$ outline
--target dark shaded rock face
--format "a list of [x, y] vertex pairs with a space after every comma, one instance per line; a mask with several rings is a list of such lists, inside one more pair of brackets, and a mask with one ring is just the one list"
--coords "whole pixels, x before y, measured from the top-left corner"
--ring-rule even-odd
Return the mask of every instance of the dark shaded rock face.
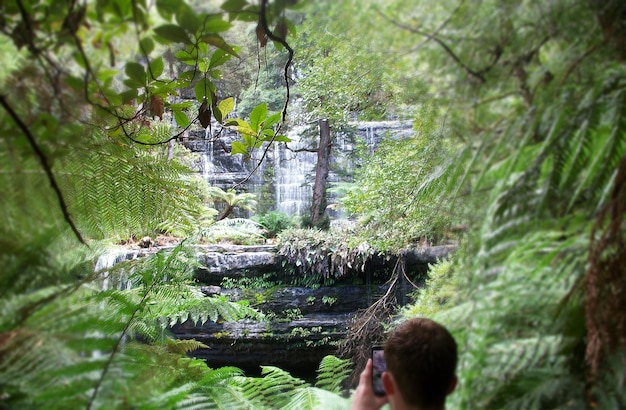
[[[204, 284], [199, 287], [206, 296], [223, 295], [234, 301], [248, 300], [258, 309], [267, 315], [268, 320], [259, 322], [248, 320], [226, 323], [206, 323], [198, 326], [190, 322], [177, 325], [171, 329], [176, 337], [194, 339], [202, 342], [211, 348], [194, 351], [193, 356], [206, 360], [209, 366], [214, 367], [229, 365], [240, 367], [250, 373], [258, 372], [261, 365], [279, 366], [295, 375], [313, 375], [323, 357], [336, 352], [337, 344], [345, 337], [349, 324], [355, 313], [370, 306], [387, 289], [385, 285], [368, 284], [354, 285], [338, 285], [314, 288], [282, 286], [268, 289], [225, 289], [219, 286], [224, 277], [236, 278], [249, 277], [266, 272], [279, 272], [283, 269], [273, 246], [240, 247], [203, 247], [198, 254], [201, 261], [205, 266], [197, 272], [197, 279]], [[450, 246], [407, 249], [405, 256], [407, 270], [419, 275], [427, 272], [428, 265], [447, 257], [456, 249]], [[382, 271], [386, 264], [395, 264], [395, 260], [387, 261], [383, 258], [374, 258], [368, 271]]]
[[387, 289], [383, 286], [376, 286], [369, 289], [364, 286], [346, 286], [322, 287], [315, 289], [300, 287], [281, 287], [273, 289], [240, 290], [236, 289], [222, 289], [217, 286], [202, 286], [202, 291], [208, 296], [219, 294], [228, 296], [232, 300], [253, 299], [251, 293], [263, 294], [264, 301], [255, 306], [269, 316], [267, 321], [242, 320], [237, 322], [216, 323], [208, 322], [202, 325], [195, 325], [189, 321], [175, 326], [171, 329], [176, 337], [194, 339], [207, 344], [211, 348], [194, 351], [193, 356], [206, 360], [209, 366], [214, 367], [229, 365], [236, 366], [253, 372], [258, 370], [260, 365], [273, 365], [288, 370], [294, 374], [312, 374], [324, 356], [335, 353], [337, 344], [345, 337], [350, 320], [358, 310], [367, 308], [375, 296], [383, 293]]
[[172, 329], [176, 337], [197, 340], [209, 345], [210, 349], [200, 349], [193, 352], [193, 356], [205, 360], [210, 367], [233, 366], [257, 373], [261, 365], [278, 366], [295, 374], [312, 374], [324, 356], [335, 353], [336, 343], [344, 338], [351, 313], [329, 315], [317, 314], [285, 321], [261, 322], [246, 320], [219, 324], [208, 322], [201, 326], [196, 326], [187, 322]]

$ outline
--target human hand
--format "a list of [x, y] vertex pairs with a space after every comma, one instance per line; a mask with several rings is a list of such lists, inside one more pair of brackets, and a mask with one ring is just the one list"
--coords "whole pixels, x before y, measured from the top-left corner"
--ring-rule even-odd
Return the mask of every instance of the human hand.
[[366, 366], [360, 376], [359, 384], [352, 397], [351, 410], [378, 410], [385, 404], [388, 402], [387, 396], [375, 396], [372, 386], [372, 360], [368, 359]]

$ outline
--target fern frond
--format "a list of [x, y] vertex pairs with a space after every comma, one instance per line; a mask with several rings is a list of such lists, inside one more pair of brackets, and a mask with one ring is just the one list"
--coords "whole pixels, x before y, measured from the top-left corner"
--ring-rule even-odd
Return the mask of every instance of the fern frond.
[[[202, 206], [200, 198], [193, 196], [193, 184], [190, 179], [191, 171], [176, 162], [153, 156], [150, 151], [139, 147], [96, 142], [85, 146], [80, 146], [65, 157], [58, 165], [64, 169], [63, 189], [71, 200], [70, 206], [77, 217], [77, 222], [89, 236], [101, 238], [107, 235], [127, 238], [133, 235], [139, 236], [152, 234], [162, 227], [178, 233], [190, 232]], [[185, 191], [189, 195], [179, 195]]]
[[294, 391], [299, 388], [308, 387], [307, 383], [300, 379], [292, 376], [287, 372], [276, 367], [270, 366], [261, 366], [263, 378], [236, 378], [235, 381], [241, 392], [242, 396], [257, 408], [262, 409], [281, 408], [289, 402]]
[[263, 233], [265, 228], [260, 224], [252, 220], [243, 218], [231, 218], [229, 219], [223, 219], [213, 223], [207, 227], [203, 227], [198, 233], [200, 237], [210, 242], [217, 242], [222, 238], [233, 238], [237, 239], [244, 238], [258, 239], [259, 240], [264, 239]]
[[352, 361], [345, 359], [340, 359], [334, 356], [330, 355], [324, 357], [321, 362], [318, 369], [315, 387], [336, 393], [340, 393], [343, 382], [348, 378], [352, 371]]
[[340, 395], [324, 389], [312, 387], [306, 387], [304, 388], [300, 388], [296, 391], [291, 399], [281, 408], [285, 410], [321, 410], [325, 409], [332, 410], [343, 410], [348, 408], [349, 404], [349, 400], [340, 396]]

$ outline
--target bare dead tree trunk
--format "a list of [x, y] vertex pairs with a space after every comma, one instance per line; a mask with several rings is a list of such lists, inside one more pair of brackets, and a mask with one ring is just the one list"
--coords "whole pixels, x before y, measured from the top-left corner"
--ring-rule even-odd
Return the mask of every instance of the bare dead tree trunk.
[[331, 147], [331, 140], [330, 127], [327, 119], [323, 119], [319, 121], [320, 135], [320, 141], [317, 152], [317, 156], [316, 175], [313, 190], [313, 196], [311, 208], [311, 222], [312, 226], [320, 226], [324, 220], [327, 205], [326, 196], [326, 183], [328, 178]]

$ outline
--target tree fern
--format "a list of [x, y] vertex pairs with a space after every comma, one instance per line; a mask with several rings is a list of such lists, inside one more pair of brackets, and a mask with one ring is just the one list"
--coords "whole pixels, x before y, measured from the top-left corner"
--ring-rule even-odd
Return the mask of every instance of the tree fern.
[[348, 400], [338, 395], [327, 390], [313, 387], [305, 387], [307, 388], [298, 389], [290, 400], [281, 408], [287, 410], [314, 410], [319, 409], [342, 410], [347, 409], [349, 404]]
[[64, 181], [63, 187], [70, 200], [70, 205], [81, 217], [78, 221], [90, 236], [99, 237], [114, 235], [125, 239], [133, 235], [141, 236], [153, 234], [162, 229], [177, 233], [192, 232], [194, 219], [199, 217], [202, 206], [199, 198], [192, 195], [180, 195], [180, 192], [192, 192], [191, 174], [189, 170], [173, 161], [168, 161], [139, 146], [129, 146], [106, 143], [89, 145], [66, 156], [63, 163]]
[[321, 389], [336, 393], [341, 393], [342, 389], [342, 385], [349, 376], [352, 370], [352, 363], [348, 360], [343, 360], [331, 355], [323, 357], [317, 372], [317, 378], [315, 386]]
[[317, 409], [346, 409], [350, 403], [339, 394], [341, 385], [349, 375], [351, 363], [347, 360], [342, 360], [332, 356], [327, 356], [322, 361], [318, 370], [316, 388], [304, 381], [291, 375], [287, 372], [272, 366], [262, 366], [262, 377], [235, 378], [235, 384], [242, 397], [255, 409], [273, 409], [277, 408], [288, 409], [312, 410]]
[[263, 226], [256, 222], [249, 219], [241, 218], [231, 218], [229, 219], [223, 219], [201, 228], [197, 234], [201, 239], [211, 243], [214, 243], [226, 238], [247, 244], [251, 242], [253, 243], [264, 242], [263, 230]]

